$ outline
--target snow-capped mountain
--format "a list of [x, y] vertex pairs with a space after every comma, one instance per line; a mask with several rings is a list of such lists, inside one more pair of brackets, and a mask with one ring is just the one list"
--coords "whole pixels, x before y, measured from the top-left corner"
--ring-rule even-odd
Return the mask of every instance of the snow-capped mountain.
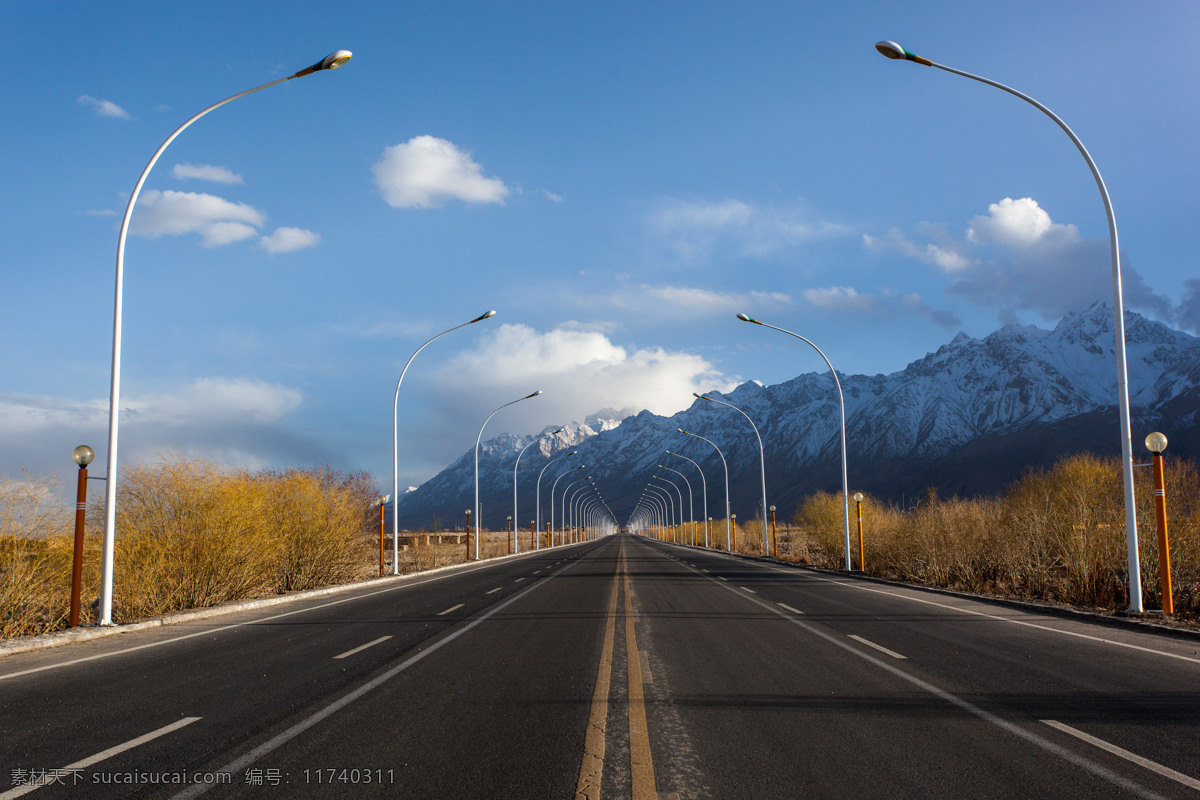
[[[1112, 308], [1099, 303], [1064, 318], [1053, 330], [1013, 325], [978, 340], [963, 334], [899, 372], [886, 375], [840, 375], [845, 398], [850, 489], [899, 500], [935, 485], [944, 495], [992, 493], [1018, 477], [1027, 466], [1043, 466], [1070, 452], [1120, 453]], [[679, 471], [689, 480], [698, 506], [706, 481], [709, 515], [723, 514], [724, 469], [714, 446], [676, 431], [681, 428], [710, 440], [721, 449], [728, 467], [732, 512], [749, 519], [758, 505], [761, 484], [758, 442], [747, 420], [732, 409], [702, 399], [668, 419], [644, 411], [631, 417], [605, 410], [553, 436], [521, 437], [503, 434], [480, 446], [480, 492], [486, 526], [503, 528], [512, 508], [514, 466], [518, 453], [528, 445], [517, 471], [520, 526], [529, 528], [538, 475], [552, 457], [563, 457], [545, 471], [541, 487], [544, 508], [553, 479], [578, 465], [587, 467], [559, 483], [557, 497], [577, 479], [590, 477], [618, 517], [628, 513], [660, 464]], [[817, 371], [771, 386], [749, 381], [727, 395], [709, 394], [738, 407], [756, 423], [764, 444], [768, 503], [789, 514], [804, 495], [816, 489], [841, 490], [838, 398], [830, 373]], [[1200, 339], [1127, 312], [1126, 345], [1135, 448], [1155, 428], [1169, 435], [1172, 455], [1200, 455]], [[447, 523], [457, 522], [474, 497], [474, 455], [471, 451], [399, 502], [401, 525], [428, 526], [434, 513]], [[687, 507], [687, 488], [680, 475], [658, 472], [677, 481]], [[705, 479], [684, 458], [666, 454], [668, 450], [699, 463]]]

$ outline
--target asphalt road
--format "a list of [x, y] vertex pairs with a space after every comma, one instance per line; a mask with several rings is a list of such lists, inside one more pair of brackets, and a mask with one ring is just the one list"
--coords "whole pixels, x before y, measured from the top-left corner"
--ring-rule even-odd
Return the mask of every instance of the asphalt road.
[[0, 659], [0, 798], [113, 797], [714, 798], [1084, 798], [1200, 796], [1200, 641], [1026, 611], [989, 603], [629, 537], [617, 537], [321, 597]]

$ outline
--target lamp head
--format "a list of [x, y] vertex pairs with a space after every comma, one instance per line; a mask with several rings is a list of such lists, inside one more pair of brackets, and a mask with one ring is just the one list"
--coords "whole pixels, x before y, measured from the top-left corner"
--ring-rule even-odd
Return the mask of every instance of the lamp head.
[[864, 496], [862, 492], [857, 492], [853, 494], [853, 499], [857, 502], [862, 502]]
[[776, 511], [776, 507], [775, 505], [771, 505], [770, 507], [769, 505], [769, 511], [773, 513]]
[[677, 428], [677, 432], [678, 432], [682, 434], [687, 434], [688, 432], [681, 428]]
[[908, 51], [895, 42], [886, 40], [875, 43], [875, 47], [879, 53], [892, 60], [906, 60], [927, 66], [932, 66], [932, 62], [922, 57]]
[[544, 392], [542, 390], [538, 390], [528, 395], [524, 398], [522, 399], [527, 399], [535, 397], [540, 395]]
[[391, 496], [386, 494], [382, 494], [377, 497], [377, 503], [382, 506], [387, 504], [390, 500]]
[[493, 316], [497, 313], [495, 310], [490, 310], [486, 312], [473, 320], [472, 320], [470, 324], [491, 318]]
[[743, 313], [739, 313], [735, 316], [740, 320], [757, 324], [762, 324], [761, 322]]
[[328, 55], [323, 61], [317, 69], [328, 70], [336, 69], [348, 62], [352, 57], [352, 53], [347, 50], [338, 50]]
[[93, 461], [95, 454], [94, 449], [87, 445], [80, 445], [73, 449], [73, 459], [81, 469], [87, 467]]
[[1168, 442], [1167, 437], [1163, 434], [1159, 432], [1155, 432], [1148, 435], [1145, 440], [1145, 446], [1154, 454], [1159, 455], [1166, 449]]

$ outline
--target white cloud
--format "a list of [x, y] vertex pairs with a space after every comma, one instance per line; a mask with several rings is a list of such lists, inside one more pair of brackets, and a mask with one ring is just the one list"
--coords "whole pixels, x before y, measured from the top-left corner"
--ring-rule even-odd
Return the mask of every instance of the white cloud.
[[540, 190], [543, 195], [554, 203], [559, 204], [565, 202], [565, 198], [562, 196], [553, 192], [544, 189]]
[[601, 407], [646, 409], [659, 414], [671, 414], [689, 406], [692, 393], [715, 389], [729, 392], [740, 380], [723, 376], [707, 360], [693, 354], [656, 348], [630, 350], [611, 341], [603, 332], [563, 326], [543, 333], [522, 324], [506, 324], [485, 334], [476, 347], [449, 360], [438, 372], [437, 382], [443, 397], [438, 407], [445, 426], [457, 432], [447, 435], [461, 447], [463, 420], [479, 418], [480, 422], [496, 406], [541, 388], [545, 394], [505, 410], [505, 418], [492, 431], [530, 432], [556, 421], [580, 420]]
[[177, 179], [196, 179], [225, 184], [234, 184], [245, 185], [242, 177], [223, 167], [211, 165], [176, 164], [173, 168], [172, 175]]
[[471, 203], [502, 203], [511, 192], [500, 179], [484, 177], [481, 166], [451, 142], [424, 134], [385, 149], [382, 159], [372, 167], [377, 184], [389, 206], [400, 208], [421, 208], [438, 207], [448, 200], [456, 199]]
[[[1099, 300], [1111, 301], [1112, 287], [1108, 240], [1082, 238], [1075, 225], [1055, 223], [1035, 200], [1006, 198], [989, 206], [987, 214], [976, 216], [969, 222], [964, 237], [955, 239], [938, 226], [922, 226], [918, 234], [935, 241], [917, 242], [895, 228], [882, 237], [864, 237], [864, 246], [877, 251], [891, 250], [933, 266], [952, 277], [948, 291], [982, 307], [996, 308], [1010, 320], [1020, 310], [1032, 311], [1049, 320]], [[1166, 317], [1172, 314], [1169, 301], [1151, 291], [1124, 257], [1122, 269], [1126, 303], [1133, 308]]]
[[309, 230], [291, 227], [277, 228], [272, 234], [263, 237], [260, 242], [260, 246], [271, 253], [286, 253], [316, 246], [320, 241], [320, 235]]
[[850, 230], [842, 224], [818, 220], [802, 205], [781, 209], [756, 207], [740, 200], [732, 199], [721, 202], [689, 202], [672, 200], [650, 215], [648, 222], [652, 230], [678, 258], [688, 262], [705, 261], [718, 254], [740, 257], [765, 258], [785, 250], [820, 240], [845, 235]]
[[83, 95], [78, 98], [78, 102], [89, 107], [95, 111], [98, 116], [123, 119], [131, 119], [129, 113], [119, 106], [110, 101], [91, 97], [87, 95]]
[[149, 191], [142, 195], [135, 210], [130, 230], [135, 234], [151, 238], [166, 235], [180, 235], [188, 233], [200, 233], [206, 246], [213, 247], [258, 236], [258, 228], [265, 222], [265, 215], [247, 204], [235, 203], [210, 194], [170, 191]]
[[93, 209], [85, 212], [85, 216], [109, 217], [113, 217], [117, 215], [116, 211], [112, 209]]

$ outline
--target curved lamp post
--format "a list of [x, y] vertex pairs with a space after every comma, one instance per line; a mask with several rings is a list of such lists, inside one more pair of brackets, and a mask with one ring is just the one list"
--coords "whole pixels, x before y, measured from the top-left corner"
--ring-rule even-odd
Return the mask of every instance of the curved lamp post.
[[743, 313], [736, 314], [738, 319], [775, 330], [802, 340], [816, 350], [828, 367], [834, 380], [838, 395], [840, 414], [840, 434], [843, 498], [844, 546], [844, 566], [847, 571], [851, 571], [850, 538], [850, 531], [848, 505], [848, 483], [845, 410], [844, 395], [837, 372], [822, 350], [806, 337], [752, 318]]
[[712, 398], [705, 394], [692, 393], [695, 397], [723, 405], [738, 411], [750, 424], [756, 435], [760, 451], [760, 459], [762, 499], [762, 510], [764, 553], [768, 556], [772, 555], [767, 532], [767, 509], [765, 479], [765, 456], [761, 437], [757, 428], [752, 419], [741, 409], [727, 402]]
[[663, 518], [664, 525], [670, 526], [671, 534], [671, 541], [674, 541], [675, 516], [674, 511], [674, 499], [670, 497], [669, 492], [665, 489], [650, 482], [647, 487], [648, 496], [663, 503], [665, 507]]
[[[694, 492], [690, 483], [685, 474], [680, 471], [665, 466], [660, 464], [659, 467], [679, 475], [685, 482], [689, 490], [688, 504], [689, 512], [689, 523], [691, 527], [690, 538], [690, 544], [695, 547], [694, 512]], [[682, 515], [682, 503], [681, 505], [681, 517]]]
[[1107, 217], [1109, 229], [1115, 323], [1115, 343], [1118, 377], [1117, 381], [1121, 436], [1129, 593], [1129, 612], [1143, 612], [1132, 463], [1133, 452], [1128, 394], [1128, 381], [1124, 323], [1123, 296], [1117, 227], [1111, 202], [1104, 182], [1094, 161], [1080, 140], [1065, 122], [1048, 108], [1028, 95], [995, 81], [937, 63], [909, 52], [895, 42], [882, 40], [874, 45], [881, 54], [890, 59], [912, 61], [921, 65], [933, 67], [992, 86], [1015, 96], [1031, 104], [1052, 119], [1072, 141], [1088, 165], [1100, 193]]
[[[567, 537], [568, 515], [569, 508], [568, 495], [572, 487], [582, 483], [591, 481], [591, 476], [586, 476], [569, 483], [564, 487], [564, 491], [560, 508], [560, 526], [561, 544], [568, 544]], [[573, 503], [575, 493], [570, 493], [571, 501]], [[581, 487], [575, 492], [577, 493], [585, 487]]]
[[[409, 358], [400, 374], [395, 391], [393, 409], [393, 490], [392, 497], [396, 499], [397, 505], [400, 496], [398, 490], [398, 400], [400, 388], [407, 370], [415, 358], [423, 349], [434, 341], [449, 333], [469, 325], [488, 319], [496, 314], [495, 309], [489, 311], [469, 321], [453, 327], [433, 337], [420, 346]], [[393, 523], [392, 527], [393, 539], [393, 575], [398, 575], [398, 516], [393, 506]]]
[[[513, 512], [512, 519], [515, 520], [519, 519], [518, 512], [517, 482], [517, 470], [521, 458], [526, 450], [534, 444], [549, 436], [553, 436], [563, 431], [563, 426], [542, 436], [536, 437], [520, 451], [514, 465], [513, 476]], [[513, 538], [513, 553], [518, 552], [516, 532], [514, 527]]]
[[666, 454], [681, 458], [687, 461], [696, 467], [702, 479], [702, 514], [705, 524], [705, 548], [710, 548], [710, 541], [709, 522], [710, 518], [707, 513], [706, 480], [702, 469], [698, 463], [691, 459], [669, 450], [665, 450]]
[[721, 459], [724, 471], [726, 508], [725, 518], [726, 536], [726, 546], [727, 552], [731, 552], [731, 523], [728, 469], [723, 454], [718, 446], [710, 440], [697, 434], [689, 432], [678, 427], [676, 432], [702, 440], [714, 447]]
[[479, 498], [479, 478], [478, 474], [479, 460], [479, 446], [483, 431], [488, 421], [497, 413], [504, 408], [519, 402], [539, 396], [543, 393], [541, 389], [516, 400], [508, 402], [497, 408], [486, 418], [477, 436], [474, 455], [474, 472], [475, 494], [474, 500], [475, 520], [475, 539], [473, 560], [480, 560], [480, 546], [479, 541], [481, 528]]
[[571, 451], [548, 460], [539, 473], [538, 479], [536, 485], [536, 501], [535, 526], [538, 535], [535, 539], [535, 549], [537, 549], [537, 540], [540, 536], [542, 528], [541, 524], [540, 505], [540, 481], [546, 469], [552, 464], [561, 459], [576, 455], [578, 451]]
[[106, 485], [105, 518], [103, 541], [101, 591], [98, 621], [100, 625], [111, 625], [113, 564], [115, 537], [116, 495], [118, 472], [118, 421], [122, 340], [123, 294], [123, 268], [125, 245], [133, 209], [151, 170], [167, 147], [189, 126], [212, 111], [237, 99], [283, 82], [319, 71], [336, 69], [352, 59], [350, 51], [338, 50], [317, 63], [293, 74], [236, 94], [210, 106], [190, 118], [174, 131], [157, 149], [139, 176], [126, 207], [120, 228], [116, 261], [114, 315]]
[[557, 482], [567, 475], [574, 471], [585, 469], [587, 466], [582, 464], [559, 475], [552, 484], [550, 495], [551, 502], [549, 520], [548, 522], [549, 536], [548, 546], [553, 547], [553, 536], [554, 498]]
[[651, 476], [654, 479], [660, 480], [661, 482], [671, 486], [675, 491], [677, 495], [679, 504], [679, 533], [680, 543], [683, 544], [683, 535], [682, 526], [684, 519], [682, 492], [674, 481], [656, 474]]

